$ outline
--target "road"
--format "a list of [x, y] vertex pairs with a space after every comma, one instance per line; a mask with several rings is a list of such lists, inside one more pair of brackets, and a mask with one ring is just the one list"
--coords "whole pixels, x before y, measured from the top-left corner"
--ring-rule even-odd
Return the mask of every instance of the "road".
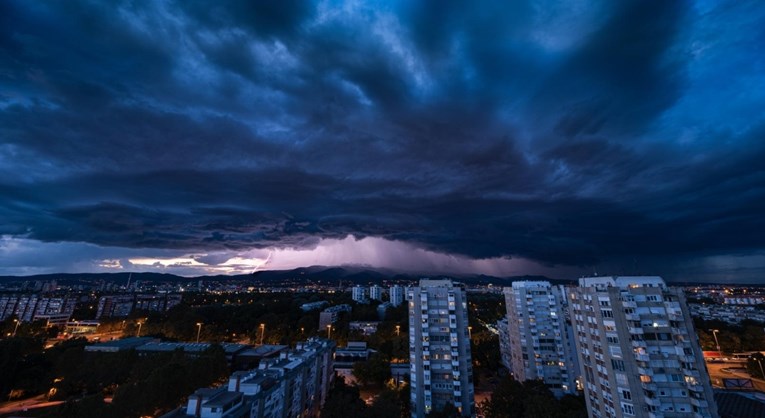
[[765, 391], [765, 380], [751, 378], [749, 374], [744, 371], [745, 363], [736, 362], [706, 363], [710, 378], [714, 386], [718, 387], [722, 387], [722, 379], [740, 378], [743, 379], [751, 379], [757, 390]]
[[48, 407], [61, 404], [65, 401], [55, 401], [51, 402], [47, 401], [45, 395], [40, 395], [38, 396], [18, 401], [5, 402], [0, 404], [0, 416], [8, 414], [21, 412], [33, 409]]

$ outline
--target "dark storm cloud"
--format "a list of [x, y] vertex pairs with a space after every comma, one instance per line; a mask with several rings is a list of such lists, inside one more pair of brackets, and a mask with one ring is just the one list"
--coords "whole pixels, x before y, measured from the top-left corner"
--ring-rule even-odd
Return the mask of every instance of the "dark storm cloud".
[[[367, 4], [316, 2], [169, 2], [100, 4], [85, 1], [48, 4], [6, 2], [0, 8], [0, 234], [48, 242], [76, 241], [111, 247], [222, 251], [319, 245], [320, 238], [376, 237], [405, 242], [433, 251], [479, 258], [524, 257], [550, 264], [584, 265], [636, 256], [673, 256], [684, 260], [699, 255], [757, 252], [765, 247], [762, 237], [765, 175], [762, 115], [743, 123], [710, 109], [699, 97], [718, 97], [733, 103], [764, 104], [763, 77], [755, 71], [763, 58], [743, 59], [763, 35], [752, 31], [763, 11], [745, 4], [718, 10], [701, 3], [652, 1], [592, 2], [581, 8], [562, 2], [467, 3], [463, 2]], [[738, 62], [753, 91], [745, 98], [713, 90], [725, 58]], [[713, 13], [724, 13], [736, 30], [722, 31], [711, 25]]]

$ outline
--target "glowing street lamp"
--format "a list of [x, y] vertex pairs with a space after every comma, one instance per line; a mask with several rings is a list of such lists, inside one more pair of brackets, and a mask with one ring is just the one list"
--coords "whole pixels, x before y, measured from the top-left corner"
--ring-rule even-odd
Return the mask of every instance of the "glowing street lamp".
[[472, 326], [468, 326], [469, 338], [470, 339], [472, 340]]
[[142, 321], [139, 321], [137, 322], [138, 326], [137, 335], [135, 336], [140, 337], [141, 328], [143, 323]]
[[396, 325], [396, 335], [399, 336], [400, 334], [400, 325]]
[[199, 343], [201, 331], [201, 328], [203, 324], [200, 322], [196, 323], [196, 324], [198, 328], [197, 336], [196, 339], [196, 343]]
[[262, 345], [263, 344], [265, 328], [265, 324], [263, 323], [261, 323], [260, 326], [261, 333], [260, 338], [260, 343], [258, 344]]
[[331, 339], [331, 333], [332, 327], [331, 325], [327, 325], [327, 334], [328, 332], [327, 337], [329, 339]]
[[14, 330], [12, 334], [13, 337], [15, 337], [17, 332], [18, 326], [19, 328], [20, 321], [18, 319], [14, 319], [15, 325]]
[[716, 343], [716, 347], [718, 352], [721, 352], [721, 350], [718, 339], [717, 334], [720, 331], [716, 329], [711, 329], [713, 330], [708, 330], [712, 332]]

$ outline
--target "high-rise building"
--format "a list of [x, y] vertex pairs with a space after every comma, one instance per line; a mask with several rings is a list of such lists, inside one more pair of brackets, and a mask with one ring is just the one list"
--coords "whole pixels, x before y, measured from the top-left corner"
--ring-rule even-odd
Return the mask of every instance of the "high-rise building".
[[398, 285], [395, 285], [389, 288], [389, 300], [393, 306], [400, 306], [404, 299], [404, 291], [402, 287]]
[[370, 299], [374, 300], [381, 301], [383, 297], [382, 287], [378, 285], [374, 285], [372, 286], [371, 286], [369, 291]]
[[497, 322], [496, 326], [498, 331], [499, 337], [500, 354], [501, 362], [506, 369], [512, 374], [512, 355], [508, 321], [507, 316]]
[[566, 320], [566, 305], [565, 291], [561, 287], [553, 286], [548, 281], [520, 281], [512, 283], [511, 287], [504, 288], [508, 322], [509, 344], [511, 369], [516, 381], [541, 380], [558, 397], [575, 392], [578, 369], [574, 347], [567, 329], [570, 325]]
[[464, 286], [449, 280], [436, 280], [422, 279], [417, 287], [409, 288], [407, 294], [409, 310], [411, 409], [413, 417], [421, 418], [433, 411], [441, 410], [448, 404], [452, 404], [465, 416], [471, 416], [475, 413], [474, 402], [474, 394], [466, 296]]
[[358, 303], [363, 303], [367, 302], [366, 293], [366, 288], [359, 285], [352, 287], [352, 300]]
[[570, 311], [576, 334], [576, 344], [580, 362], [589, 417], [651, 417], [718, 417], [709, 378], [682, 289], [668, 288], [661, 277], [634, 277], [596, 277], [579, 279], [579, 287], [570, 288]]

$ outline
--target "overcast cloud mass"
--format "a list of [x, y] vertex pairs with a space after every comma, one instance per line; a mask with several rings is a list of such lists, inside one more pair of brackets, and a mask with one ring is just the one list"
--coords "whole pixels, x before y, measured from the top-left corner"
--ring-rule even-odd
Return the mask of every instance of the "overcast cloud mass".
[[759, 1], [380, 1], [263, 1], [40, 2], [0, 1], [0, 274], [82, 271], [158, 270], [189, 275], [318, 264], [360, 264], [410, 270], [507, 275], [533, 273], [568, 279], [595, 271], [604, 274], [647, 273], [677, 280], [761, 281], [765, 280], [765, 6]]

